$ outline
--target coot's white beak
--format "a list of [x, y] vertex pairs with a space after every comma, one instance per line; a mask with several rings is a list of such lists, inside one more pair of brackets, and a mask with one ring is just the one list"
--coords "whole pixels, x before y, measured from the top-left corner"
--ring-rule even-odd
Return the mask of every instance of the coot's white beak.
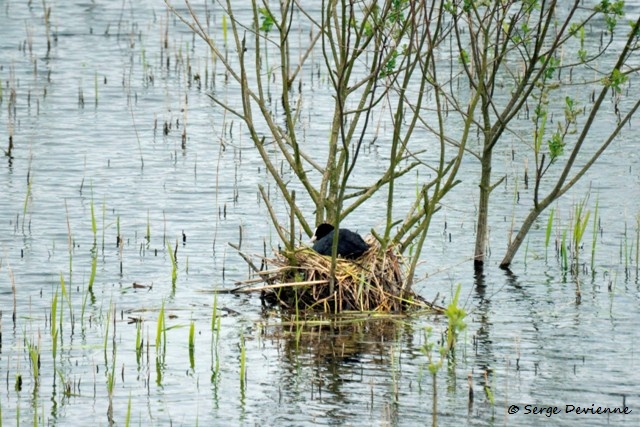
[[312, 243], [316, 241], [317, 240], [317, 236], [314, 234], [311, 239], [310, 242]]

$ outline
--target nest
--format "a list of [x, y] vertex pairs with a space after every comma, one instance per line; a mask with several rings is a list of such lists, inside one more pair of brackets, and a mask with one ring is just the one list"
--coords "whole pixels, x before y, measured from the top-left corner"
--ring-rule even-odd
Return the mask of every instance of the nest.
[[249, 289], [243, 291], [260, 291], [263, 301], [289, 308], [320, 310], [327, 312], [362, 311], [391, 312], [402, 311], [410, 303], [419, 299], [416, 295], [404, 289], [404, 261], [393, 246], [383, 251], [375, 238], [369, 236], [366, 240], [370, 247], [368, 251], [356, 260], [349, 260], [340, 258], [336, 260], [335, 277], [332, 293], [331, 286], [331, 257], [321, 255], [309, 248], [298, 248], [294, 251], [281, 253], [275, 258], [267, 261], [278, 268], [260, 272], [261, 280], [268, 282], [266, 286]]

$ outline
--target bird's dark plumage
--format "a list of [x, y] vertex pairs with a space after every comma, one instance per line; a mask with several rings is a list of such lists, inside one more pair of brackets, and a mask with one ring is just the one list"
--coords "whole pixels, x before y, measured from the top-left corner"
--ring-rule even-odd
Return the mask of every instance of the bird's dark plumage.
[[[337, 255], [349, 259], [355, 259], [361, 256], [369, 249], [369, 245], [364, 241], [360, 235], [347, 229], [339, 229]], [[314, 242], [313, 249], [321, 255], [331, 255], [332, 244], [335, 231], [334, 227], [330, 224], [322, 223], [316, 230], [312, 240]]]

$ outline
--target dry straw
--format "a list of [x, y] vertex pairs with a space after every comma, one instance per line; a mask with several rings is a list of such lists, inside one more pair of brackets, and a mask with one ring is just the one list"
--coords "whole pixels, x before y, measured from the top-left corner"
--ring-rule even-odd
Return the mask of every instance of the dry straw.
[[330, 293], [331, 257], [321, 255], [309, 248], [297, 248], [292, 252], [278, 253], [275, 258], [266, 261], [277, 268], [258, 272], [260, 278], [241, 282], [245, 285], [259, 281], [266, 282], [265, 286], [242, 288], [241, 292], [261, 292], [262, 299], [271, 304], [278, 304], [285, 308], [331, 312], [357, 311], [400, 312], [411, 306], [425, 307], [431, 305], [412, 292], [403, 290], [404, 278], [404, 260], [392, 246], [383, 251], [375, 238], [370, 236], [365, 239], [371, 248], [357, 260], [337, 259], [335, 273], [335, 285], [333, 294]]

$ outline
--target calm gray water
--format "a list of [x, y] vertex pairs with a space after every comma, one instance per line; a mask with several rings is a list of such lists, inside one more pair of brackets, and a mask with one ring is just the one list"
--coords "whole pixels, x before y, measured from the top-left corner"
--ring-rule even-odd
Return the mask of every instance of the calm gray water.
[[[221, 65], [213, 65], [204, 44], [167, 12], [163, 2], [65, 2], [51, 5], [52, 48], [48, 56], [42, 2], [4, 1], [0, 3], [0, 145], [5, 151], [13, 134], [13, 158], [3, 157], [0, 169], [0, 421], [5, 425], [95, 425], [125, 424], [128, 411], [134, 425], [432, 425], [436, 388], [438, 425], [637, 425], [640, 421], [640, 372], [637, 352], [640, 323], [640, 289], [636, 261], [640, 184], [635, 136], [638, 130], [637, 118], [585, 180], [554, 207], [557, 223], [552, 240], [560, 239], [572, 220], [574, 206], [590, 194], [586, 206], [594, 216], [597, 199], [599, 220], [595, 272], [573, 276], [562, 271], [553, 242], [547, 251], [544, 246], [547, 212], [532, 233], [508, 274], [498, 269], [513, 216], [523, 218], [530, 192], [522, 187], [523, 161], [507, 146], [496, 158], [496, 171], [510, 177], [496, 192], [491, 232], [491, 253], [484, 276], [475, 278], [469, 258], [473, 251], [477, 164], [469, 159], [463, 182], [435, 218], [425, 247], [416, 289], [425, 298], [447, 305], [460, 282], [468, 327], [434, 383], [427, 369], [425, 327], [433, 327], [435, 342], [446, 327], [444, 319], [430, 314], [296, 328], [279, 313], [262, 310], [258, 296], [217, 295], [218, 333], [211, 330], [215, 290], [228, 289], [249, 276], [248, 266], [227, 243], [241, 243], [244, 252], [271, 255], [278, 243], [257, 188], [266, 184], [283, 219], [287, 212], [240, 123], [223, 114], [205, 94], [210, 90], [233, 95], [233, 85], [225, 86]], [[318, 77], [307, 89], [315, 100], [303, 110], [307, 148], [327, 139], [320, 131], [330, 116], [328, 82]], [[383, 163], [389, 136], [382, 131], [378, 142], [364, 151], [357, 178], [367, 185]], [[347, 219], [347, 225], [363, 233], [384, 223], [379, 200], [374, 200]], [[629, 407], [629, 415], [581, 415], [563, 413], [567, 405], [586, 407]], [[164, 305], [167, 353], [156, 362], [157, 322]], [[59, 339], [54, 364], [51, 331], [51, 306], [57, 294]], [[410, 202], [415, 190], [415, 175], [400, 185], [398, 209]], [[40, 382], [35, 384], [28, 347], [40, 347]], [[130, 317], [142, 319], [143, 356], [136, 358], [136, 324], [127, 322]], [[562, 414], [526, 414], [525, 405], [561, 408]], [[168, 247], [178, 242], [178, 271], [174, 285]], [[585, 239], [583, 261], [590, 267], [591, 221]], [[93, 254], [97, 256], [94, 290], [88, 292]], [[196, 331], [192, 365], [189, 355], [189, 325]], [[211, 3], [211, 24], [220, 25], [222, 13]], [[245, 348], [246, 383], [241, 384], [241, 357]], [[521, 190], [523, 204], [514, 204], [515, 185]], [[474, 401], [470, 406], [468, 376], [473, 380]], [[314, 206], [300, 200], [310, 219]], [[512, 404], [521, 407], [518, 414], [506, 413]], [[110, 376], [114, 381], [111, 400], [108, 393]], [[583, 294], [576, 304], [577, 281]], [[116, 244], [119, 234], [124, 242], [120, 251]], [[97, 234], [92, 232], [92, 208]]]

